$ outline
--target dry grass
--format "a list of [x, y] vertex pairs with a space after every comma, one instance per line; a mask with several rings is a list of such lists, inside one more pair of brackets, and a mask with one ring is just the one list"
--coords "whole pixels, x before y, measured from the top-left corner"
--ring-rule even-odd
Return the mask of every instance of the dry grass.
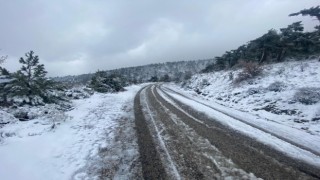
[[234, 84], [235, 82], [236, 84], [241, 82], [255, 77], [261, 74], [263, 70], [263, 69], [259, 64], [255, 62], [251, 62], [241, 61], [240, 64], [243, 69], [242, 70], [234, 80]]

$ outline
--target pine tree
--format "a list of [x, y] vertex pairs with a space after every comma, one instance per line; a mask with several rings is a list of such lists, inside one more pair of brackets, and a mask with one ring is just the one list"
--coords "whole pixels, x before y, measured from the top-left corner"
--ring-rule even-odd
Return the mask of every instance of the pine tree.
[[9, 71], [2, 67], [1, 68], [1, 64], [3, 64], [7, 57], [8, 56], [1, 56], [0, 59], [0, 106], [4, 106], [8, 105], [7, 97], [8, 95], [8, 91], [10, 91], [10, 89], [6, 88], [9, 86], [7, 86], [12, 80], [10, 76], [10, 75]]
[[5, 61], [6, 60], [8, 56], [0, 56], [0, 76], [5, 75], [9, 75], [9, 73], [6, 69], [1, 66]]
[[11, 83], [12, 92], [11, 96], [27, 97], [27, 103], [35, 105], [45, 103], [51, 101], [47, 90], [53, 89], [54, 83], [46, 78], [47, 71], [45, 71], [44, 65], [39, 63], [39, 58], [36, 54], [35, 56], [33, 50], [25, 54], [26, 58], [21, 57], [19, 61], [22, 65], [20, 70], [13, 74], [14, 79], [12, 85]]
[[160, 78], [160, 81], [165, 82], [170, 82], [170, 76], [167, 74], [166, 74]]
[[220, 71], [220, 70], [224, 70], [226, 67], [226, 61], [221, 57], [216, 57], [215, 68], [215, 70]]
[[277, 32], [276, 30], [272, 29], [265, 34], [261, 37], [255, 40], [259, 45], [258, 46], [258, 51], [260, 51], [260, 54], [259, 63], [262, 63], [268, 60], [268, 58], [272, 58], [275, 53], [279, 48], [279, 43], [280, 37]]
[[125, 81], [121, 76], [113, 74], [109, 75], [108, 76], [105, 72], [99, 71], [95, 73], [90, 82], [89, 87], [98, 92], [103, 93], [112, 92], [116, 92], [123, 91], [124, 89], [125, 84], [126, 86]]
[[277, 61], [281, 61], [285, 56], [295, 56], [300, 53], [302, 48], [308, 48], [308, 47], [303, 45], [303, 41], [305, 40], [303, 37], [303, 32], [304, 28], [300, 20], [299, 22], [295, 22], [285, 28], [281, 28], [280, 31], [281, 32], [279, 46], [280, 47], [277, 56]]
[[320, 6], [315, 6], [317, 7], [310, 7], [312, 8], [302, 10], [296, 13], [293, 13], [288, 16], [296, 16], [301, 14], [303, 16], [307, 16], [316, 17], [319, 21], [320, 23]]
[[[315, 31], [310, 33], [303, 33], [301, 37], [299, 39], [299, 44], [300, 42], [302, 52], [312, 54], [319, 53], [320, 49], [320, 25], [316, 25], [318, 26], [315, 26]], [[315, 6], [317, 7], [310, 7], [312, 8], [302, 10], [296, 13], [293, 13], [288, 16], [299, 16], [297, 15], [307, 16], [316, 17], [320, 24], [320, 6]]]

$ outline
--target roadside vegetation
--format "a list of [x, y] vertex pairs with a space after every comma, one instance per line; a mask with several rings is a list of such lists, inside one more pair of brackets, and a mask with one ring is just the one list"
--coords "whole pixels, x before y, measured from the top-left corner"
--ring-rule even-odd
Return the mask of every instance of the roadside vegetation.
[[[195, 75], [190, 79], [181, 83], [182, 88], [188, 92], [205, 99], [232, 109], [235, 111], [240, 111], [268, 121], [274, 121], [292, 127], [303, 130], [313, 135], [320, 135], [320, 85], [319, 68], [320, 61], [319, 57], [320, 53], [320, 29], [318, 24], [312, 32], [305, 32], [301, 22], [295, 22], [287, 27], [279, 30], [281, 31], [272, 30], [260, 37], [251, 41], [235, 50], [228, 51], [220, 57], [216, 57], [216, 61], [205, 68], [201, 74]], [[295, 13], [289, 15], [292, 16], [301, 15], [315, 17], [320, 23], [320, 6], [318, 6]]]
[[[274, 63], [282, 62], [289, 59], [301, 60], [319, 56], [320, 50], [320, 25], [315, 26], [314, 32], [304, 32], [304, 28], [302, 22], [300, 21], [291, 24], [284, 28], [282, 28], [278, 31], [274, 29], [269, 30], [267, 33], [233, 50], [227, 51], [221, 56], [215, 58], [216, 61], [201, 71], [205, 73], [231, 69], [243, 68], [243, 70], [234, 80], [235, 84], [244, 80], [252, 78], [260, 74], [262, 70], [261, 64]], [[288, 15], [290, 16], [295, 16], [299, 15], [315, 17], [320, 23], [320, 6], [304, 9], [299, 12]]]
[[32, 51], [31, 51], [27, 53], [26, 52], [25, 57], [21, 57], [19, 60], [21, 67], [18, 71], [11, 73], [3, 67], [0, 67], [1, 78], [0, 87], [1, 85], [0, 94], [1, 94], [0, 105], [5, 106], [10, 106], [15, 105], [19, 106], [28, 105], [41, 105], [53, 103], [59, 104], [61, 102], [68, 100], [64, 98], [63, 93], [64, 88], [59, 84], [46, 77], [47, 73], [43, 64], [40, 64], [38, 56]]

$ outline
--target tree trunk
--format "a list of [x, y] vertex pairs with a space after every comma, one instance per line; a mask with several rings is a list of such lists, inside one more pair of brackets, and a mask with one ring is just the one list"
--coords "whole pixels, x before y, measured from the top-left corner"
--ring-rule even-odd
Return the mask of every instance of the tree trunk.
[[278, 62], [282, 61], [285, 53], [285, 48], [282, 48], [279, 52], [277, 56], [277, 62]]
[[267, 57], [267, 52], [266, 48], [264, 48], [260, 59], [259, 62], [259, 64], [261, 64], [266, 61]]

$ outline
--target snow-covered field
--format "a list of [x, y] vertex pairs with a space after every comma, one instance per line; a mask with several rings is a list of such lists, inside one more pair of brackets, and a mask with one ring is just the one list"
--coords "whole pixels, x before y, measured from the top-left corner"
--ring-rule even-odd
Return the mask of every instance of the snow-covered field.
[[106, 178], [127, 179], [140, 176], [140, 167], [138, 159], [138, 147], [134, 130], [133, 99], [136, 93], [143, 85], [126, 87], [127, 91], [116, 94], [101, 94], [97, 93], [86, 99], [73, 100], [74, 109], [65, 113], [58, 111], [51, 107], [46, 107], [44, 113], [42, 108], [36, 107], [28, 110], [42, 115], [30, 121], [20, 121], [5, 111], [0, 110], [0, 122], [10, 122], [0, 126], [0, 179], [3, 180], [21, 179], [25, 180], [62, 179], [97, 179], [102, 176]]
[[261, 120], [271, 121], [300, 130], [304, 131], [312, 135], [320, 136], [320, 62], [316, 59], [312, 60], [294, 61], [267, 65], [263, 66], [263, 71], [262, 75], [238, 84], [233, 84], [233, 80], [241, 70], [233, 71], [223, 71], [211, 73], [194, 75], [188, 82], [183, 84], [182, 88], [176, 85], [171, 86], [191, 96], [237, 110], [256, 117]]

